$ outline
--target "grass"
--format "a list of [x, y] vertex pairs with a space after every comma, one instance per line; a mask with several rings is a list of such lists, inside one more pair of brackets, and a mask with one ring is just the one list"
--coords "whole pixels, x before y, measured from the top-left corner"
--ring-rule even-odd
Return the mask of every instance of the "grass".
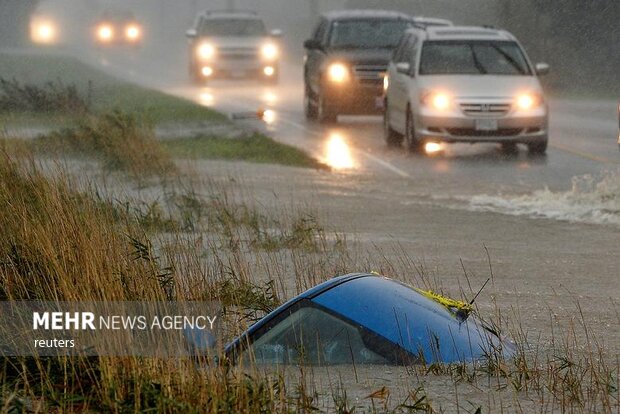
[[[316, 213], [305, 209], [286, 209], [279, 200], [274, 206], [256, 204], [231, 183], [205, 182], [198, 176], [183, 176], [163, 189], [162, 205], [106, 198], [103, 189], [78, 190], [84, 186], [64, 170], [42, 172], [32, 154], [25, 148], [6, 149], [0, 160], [0, 281], [0, 298], [6, 300], [220, 300], [225, 310], [224, 341], [228, 341], [281, 302], [329, 277], [352, 270], [377, 269], [393, 275], [420, 275], [406, 281], [426, 287], [434, 283], [420, 266], [403, 252], [398, 252], [399, 262], [390, 261], [383, 252], [359, 251], [343, 237], [324, 228]], [[371, 397], [356, 399], [344, 383], [321, 390], [310, 367], [291, 367], [286, 371], [273, 368], [267, 372], [220, 363], [208, 366], [184, 359], [128, 358], [0, 358], [0, 412], [166, 412], [263, 413], [320, 412], [331, 408], [331, 412], [443, 412], [452, 389], [456, 404], [473, 412], [499, 412], [509, 401], [515, 412], [613, 412], [618, 405], [618, 357], [604, 347], [589, 330], [576, 300], [577, 316], [560, 332], [554, 319], [549, 342], [531, 341], [516, 314], [511, 318], [493, 301], [496, 314], [491, 322], [518, 341], [518, 351], [515, 360], [500, 360], [491, 355], [482, 363], [415, 365], [393, 375], [405, 377], [404, 394], [399, 395], [393, 383], [379, 384]], [[458, 402], [461, 390], [470, 388], [477, 397]], [[497, 297], [491, 286], [490, 297]]]
[[[74, 86], [81, 97], [86, 100], [94, 113], [101, 114], [116, 110], [132, 114], [139, 117], [143, 120], [154, 124], [204, 121], [219, 122], [227, 122], [223, 115], [194, 103], [153, 90], [143, 88], [120, 80], [106, 74], [71, 57], [41, 54], [16, 54], [0, 53], [0, 73], [2, 78], [10, 81], [15, 80], [23, 85], [42, 86], [50, 82], [59, 82], [68, 86]], [[39, 113], [31, 111], [1, 111], [0, 116], [0, 123], [11, 123], [24, 124], [34, 120], [46, 125], [46, 117], [39, 118]], [[64, 114], [71, 121], [79, 120], [79, 116]]]
[[51, 133], [38, 139], [26, 143], [40, 153], [48, 154], [53, 153], [60, 154], [64, 153], [85, 155], [103, 160], [105, 169], [125, 171], [134, 178], [142, 178], [157, 175], [162, 176], [175, 171], [175, 167], [168, 153], [164, 151], [155, 138], [152, 129], [146, 125], [142, 124], [133, 116], [117, 111], [97, 117], [89, 117], [79, 123], [78, 127], [65, 129]]
[[259, 133], [237, 138], [227, 138], [207, 136], [166, 140], [162, 144], [173, 156], [179, 158], [240, 160], [261, 163], [271, 163], [292, 166], [316, 168], [325, 168], [325, 166], [301, 150], [291, 146], [277, 142], [270, 138]]

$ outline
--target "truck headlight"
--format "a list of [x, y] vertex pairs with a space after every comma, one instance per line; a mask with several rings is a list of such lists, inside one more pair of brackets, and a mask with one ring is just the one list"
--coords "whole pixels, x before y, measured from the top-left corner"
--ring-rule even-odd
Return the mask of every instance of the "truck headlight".
[[205, 59], [210, 59], [214, 57], [216, 52], [216, 51], [215, 47], [211, 44], [207, 43], [202, 43], [204, 44], [199, 45], [197, 49], [197, 52], [200, 58]]
[[277, 46], [273, 44], [269, 43], [266, 44], [261, 47], [261, 53], [263, 58], [269, 60], [273, 60], [277, 58], [279, 54], [279, 51]]
[[348, 67], [341, 63], [334, 63], [329, 66], [327, 71], [328, 79], [333, 82], [338, 83], [342, 83], [348, 80], [349, 76], [349, 72]]

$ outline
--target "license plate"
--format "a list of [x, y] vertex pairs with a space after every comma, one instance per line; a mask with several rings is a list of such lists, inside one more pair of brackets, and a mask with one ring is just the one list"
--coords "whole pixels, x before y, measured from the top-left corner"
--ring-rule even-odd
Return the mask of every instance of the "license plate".
[[384, 107], [384, 100], [382, 96], [380, 97], [376, 97], [375, 100], [375, 107], [378, 109], [383, 109]]
[[235, 78], [239, 78], [244, 77], [246, 76], [246, 72], [241, 70], [237, 70], [235, 71], [231, 71], [231, 76]]
[[498, 128], [498, 121], [494, 119], [479, 119], [475, 121], [475, 129], [479, 131], [496, 131]]

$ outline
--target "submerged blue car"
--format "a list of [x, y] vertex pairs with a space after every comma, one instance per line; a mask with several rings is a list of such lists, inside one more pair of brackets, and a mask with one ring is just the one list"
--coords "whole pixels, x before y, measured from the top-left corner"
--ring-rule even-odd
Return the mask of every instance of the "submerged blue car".
[[289, 301], [259, 321], [226, 347], [225, 354], [235, 363], [332, 365], [337, 364], [395, 364], [468, 362], [499, 354], [509, 358], [514, 352], [514, 344], [500, 336], [471, 314], [469, 305], [410, 287], [401, 283], [378, 275], [357, 273], [334, 278], [311, 289]]

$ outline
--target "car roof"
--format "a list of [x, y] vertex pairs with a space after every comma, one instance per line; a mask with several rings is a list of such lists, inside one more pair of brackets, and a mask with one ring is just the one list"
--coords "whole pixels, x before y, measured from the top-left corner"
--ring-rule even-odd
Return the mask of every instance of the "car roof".
[[338, 10], [325, 13], [321, 16], [329, 20], [363, 19], [377, 18], [380, 19], [396, 19], [413, 20], [413, 17], [407, 14], [395, 11], [375, 9], [354, 9], [350, 10]]
[[[231, 354], [256, 332], [273, 322], [277, 323], [295, 304], [307, 300], [349, 320], [358, 325], [366, 328], [388, 341], [398, 345], [412, 354], [417, 355], [422, 351], [426, 361], [437, 361], [439, 357], [443, 362], [453, 362], [480, 358], [489, 345], [497, 346], [498, 337], [493, 338], [476, 317], [470, 317], [464, 321], [458, 320], [454, 314], [443, 305], [425, 296], [418, 291], [399, 282], [373, 274], [363, 273], [352, 273], [328, 280], [288, 301], [253, 325], [244, 333], [227, 346], [225, 352]], [[437, 339], [438, 350], [432, 349], [430, 337], [431, 330]], [[507, 348], [506, 355], [513, 351]], [[435, 354], [440, 349], [440, 355]]]
[[408, 32], [420, 33], [421, 32], [426, 34], [425, 40], [483, 40], [514, 41], [515, 37], [507, 31], [488, 27], [478, 26], [431, 26], [424, 28], [416, 27], [418, 28], [409, 29]]
[[453, 26], [453, 22], [447, 19], [430, 17], [418, 16], [414, 16], [414, 19], [415, 23], [433, 25], [449, 26]]
[[208, 19], [240, 19], [257, 20], [261, 20], [257, 13], [253, 11], [241, 11], [219, 10], [206, 10], [201, 13], [201, 17]]

